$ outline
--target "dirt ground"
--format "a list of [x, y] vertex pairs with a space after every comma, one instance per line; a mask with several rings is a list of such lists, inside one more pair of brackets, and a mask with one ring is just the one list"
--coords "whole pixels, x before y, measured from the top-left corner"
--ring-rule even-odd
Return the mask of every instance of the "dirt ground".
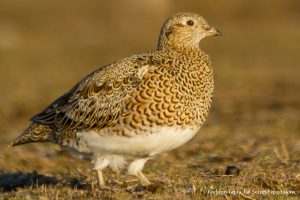
[[[300, 41], [300, 2], [296, 0], [239, 1], [235, 0], [206, 1], [153, 0], [93, 1], [42, 1], [32, 0], [26, 1], [17, 0], [13, 1], [0, 1], [0, 150], [0, 199], [246, 199], [300, 199], [300, 67], [299, 63]], [[108, 186], [108, 189], [98, 189], [96, 175], [89, 162], [75, 157], [65, 150], [53, 144], [31, 144], [13, 148], [8, 145], [29, 123], [29, 119], [70, 88], [80, 79], [97, 68], [126, 56], [155, 49], [160, 28], [165, 19], [172, 14], [181, 11], [194, 11], [204, 16], [211, 25], [220, 29], [223, 34], [223, 38], [207, 38], [199, 45], [211, 56], [215, 74], [215, 94], [209, 118], [197, 136], [187, 144], [154, 160], [149, 161], [145, 168], [145, 173], [153, 184], [147, 188], [140, 186], [135, 178], [124, 173], [117, 175], [108, 170], [104, 171]]]

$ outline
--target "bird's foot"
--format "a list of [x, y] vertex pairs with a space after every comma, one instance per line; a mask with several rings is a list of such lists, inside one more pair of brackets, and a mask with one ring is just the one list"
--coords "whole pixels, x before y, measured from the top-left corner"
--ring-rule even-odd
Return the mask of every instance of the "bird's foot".
[[138, 173], [137, 171], [137, 176], [140, 182], [143, 186], [149, 186], [151, 183], [145, 176], [142, 172], [143, 171], [139, 171]]
[[99, 188], [102, 189], [108, 189], [108, 188], [105, 183], [103, 176], [102, 170], [97, 170], [98, 180]]

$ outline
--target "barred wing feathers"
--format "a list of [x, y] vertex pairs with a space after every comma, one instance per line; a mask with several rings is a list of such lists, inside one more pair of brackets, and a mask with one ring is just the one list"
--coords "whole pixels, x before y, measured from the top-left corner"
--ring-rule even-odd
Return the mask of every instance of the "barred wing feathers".
[[92, 73], [79, 82], [77, 85], [64, 95], [59, 98], [50, 105], [42, 112], [32, 117], [32, 121], [48, 125], [59, 131], [60, 130], [79, 130], [95, 128], [101, 128], [113, 124], [122, 113], [122, 102], [129, 97], [138, 86], [140, 82], [140, 80], [136, 72], [140, 67], [147, 63], [146, 58], [142, 57], [132, 56], [102, 68]]

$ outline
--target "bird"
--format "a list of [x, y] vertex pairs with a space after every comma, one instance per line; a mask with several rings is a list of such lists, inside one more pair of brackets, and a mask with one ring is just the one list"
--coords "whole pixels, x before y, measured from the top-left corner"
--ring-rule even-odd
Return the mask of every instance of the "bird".
[[117, 173], [126, 168], [128, 174], [137, 177], [141, 185], [147, 186], [151, 184], [142, 171], [147, 160], [155, 158], [162, 153], [170, 151], [185, 144], [197, 134], [207, 118], [212, 100], [214, 87], [213, 70], [210, 58], [207, 53], [200, 49], [199, 41], [209, 36], [218, 36], [222, 34], [215, 28], [210, 26], [202, 16], [191, 12], [181, 12], [173, 15], [165, 21], [161, 29], [156, 50], [144, 53], [136, 54], [119, 60], [95, 70], [81, 80], [65, 94], [58, 98], [42, 111], [31, 118], [31, 124], [12, 142], [12, 146], [20, 145], [33, 142], [52, 142], [82, 154], [88, 154], [98, 177], [98, 183], [100, 187], [105, 187], [106, 183], [103, 176], [103, 171], [107, 166]]

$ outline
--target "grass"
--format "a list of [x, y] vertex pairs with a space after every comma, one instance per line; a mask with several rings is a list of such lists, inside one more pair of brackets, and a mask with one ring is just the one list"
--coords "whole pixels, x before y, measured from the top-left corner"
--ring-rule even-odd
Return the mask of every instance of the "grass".
[[[123, 3], [92, 1], [88, 4], [80, 0], [77, 5], [66, 1], [62, 3], [47, 1], [43, 3], [33, 0], [25, 3], [0, 2], [0, 89], [2, 96], [0, 100], [0, 150], [0, 199], [186, 199], [298, 199], [300, 195], [300, 88], [298, 55], [300, 51], [300, 34], [298, 9], [300, 5], [297, 1], [258, 2], [246, 1], [242, 4], [233, 0], [220, 2], [220, 8], [209, 2], [201, 3], [192, 0], [185, 4], [181, 1], [159, 3], [154, 1], [147, 6], [137, 3], [125, 8]], [[208, 121], [196, 137], [187, 144], [175, 150], [148, 162], [145, 168], [145, 173], [154, 184], [148, 188], [141, 187], [134, 178], [125, 174], [116, 175], [109, 170], [104, 172], [109, 188], [101, 190], [97, 187], [96, 175], [88, 161], [77, 159], [67, 151], [53, 144], [32, 144], [14, 148], [9, 147], [10, 142], [29, 124], [28, 119], [68, 89], [84, 76], [100, 66], [125, 56], [154, 48], [160, 26], [169, 14], [184, 10], [191, 10], [203, 14], [211, 24], [221, 30], [224, 35], [221, 39], [208, 38], [200, 44], [212, 57], [215, 75], [215, 96]], [[257, 194], [276, 191], [291, 192], [296, 194]], [[270, 12], [263, 12], [269, 7], [268, 3], [273, 3]]]

